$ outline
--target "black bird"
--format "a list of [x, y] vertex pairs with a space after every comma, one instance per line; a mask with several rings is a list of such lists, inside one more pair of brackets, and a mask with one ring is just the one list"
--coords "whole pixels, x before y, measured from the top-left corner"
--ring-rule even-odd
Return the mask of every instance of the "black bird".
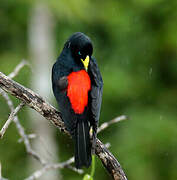
[[[67, 129], [71, 134], [75, 144], [75, 164], [76, 168], [80, 168], [84, 166], [88, 168], [91, 163], [91, 149], [93, 150], [92, 153], [94, 153], [96, 138], [97, 130], [99, 119], [101, 106], [103, 81], [95, 59], [92, 56], [93, 48], [92, 43], [89, 37], [84, 34], [80, 32], [76, 32], [67, 40], [61, 53], [56, 62], [53, 66], [52, 73], [52, 80], [53, 92], [58, 103], [65, 125]], [[91, 145], [90, 136], [90, 131], [92, 128], [92, 136], [93, 140]]]

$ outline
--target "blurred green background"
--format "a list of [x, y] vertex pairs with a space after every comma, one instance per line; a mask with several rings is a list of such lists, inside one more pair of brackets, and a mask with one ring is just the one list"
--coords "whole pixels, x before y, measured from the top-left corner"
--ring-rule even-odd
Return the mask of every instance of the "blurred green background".
[[[94, 44], [94, 53], [100, 68], [104, 82], [104, 87], [102, 109], [101, 113], [100, 124], [120, 115], [124, 114], [129, 116], [129, 120], [124, 121], [110, 127], [98, 135], [104, 143], [109, 142], [111, 143], [110, 151], [117, 157], [125, 172], [129, 180], [173, 180], [177, 179], [177, 0], [168, 1], [162, 0], [134, 0], [120, 1], [112, 0], [107, 1], [91, 0], [59, 0], [61, 1], [53, 0], [50, 1], [40, 1], [48, 8], [53, 19], [53, 29], [54, 57], [50, 60], [53, 64], [61, 51], [66, 40], [72, 33], [79, 31], [83, 32], [91, 38]], [[31, 62], [30, 54], [28, 45], [29, 39], [29, 21], [32, 9], [36, 6], [36, 1], [14, 0], [1, 0], [0, 7], [0, 71], [6, 74], [10, 73], [19, 62], [24, 58]], [[23, 179], [32, 173], [27, 167], [29, 158], [25, 151], [24, 145], [17, 142], [19, 137], [14, 124], [11, 124], [4, 137], [0, 142], [0, 161], [2, 165], [2, 173], [4, 177], [14, 180]], [[67, 160], [73, 153], [72, 142], [69, 138], [57, 131], [54, 138], [60, 150], [58, 154], [60, 161]], [[15, 80], [30, 88], [30, 80], [33, 75], [31, 68], [25, 67], [21, 71]], [[24, 108], [19, 114], [19, 119], [24, 126], [27, 133], [33, 133], [33, 128], [29, 121], [27, 110], [29, 108]], [[4, 99], [0, 95], [0, 129], [8, 117], [9, 111], [8, 107]], [[101, 179], [105, 180], [110, 178], [100, 161], [96, 159], [96, 168], [95, 179]], [[63, 179], [82, 179], [83, 175], [79, 175], [65, 168], [61, 173]], [[11, 96], [16, 106], [20, 102]], [[57, 107], [54, 98], [52, 103]]]

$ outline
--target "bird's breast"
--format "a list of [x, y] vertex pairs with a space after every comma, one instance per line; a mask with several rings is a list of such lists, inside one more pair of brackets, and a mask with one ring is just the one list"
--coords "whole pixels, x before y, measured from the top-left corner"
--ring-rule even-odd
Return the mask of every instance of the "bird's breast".
[[83, 113], [85, 108], [88, 104], [88, 92], [91, 88], [91, 82], [90, 78], [88, 74], [85, 70], [81, 70], [79, 71], [70, 73], [67, 78], [68, 78], [68, 82], [67, 95], [69, 98], [72, 108], [76, 114], [81, 114]]

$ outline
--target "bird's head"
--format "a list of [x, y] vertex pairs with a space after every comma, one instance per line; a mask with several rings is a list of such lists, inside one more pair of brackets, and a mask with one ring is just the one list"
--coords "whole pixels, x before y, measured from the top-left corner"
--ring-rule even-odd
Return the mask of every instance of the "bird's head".
[[87, 72], [88, 69], [90, 58], [93, 52], [93, 48], [92, 43], [89, 37], [84, 34], [80, 32], [76, 32], [70, 37], [65, 45], [65, 47], [70, 49], [73, 57], [74, 59], [77, 63], [81, 63]]

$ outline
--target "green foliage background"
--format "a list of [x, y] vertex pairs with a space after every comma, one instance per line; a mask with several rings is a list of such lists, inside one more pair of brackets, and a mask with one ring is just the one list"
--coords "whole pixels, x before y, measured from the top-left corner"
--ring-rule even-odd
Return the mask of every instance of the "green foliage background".
[[[117, 1], [113, 0], [106, 1], [94, 0], [67, 0], [52, 0], [50, 1], [44, 1], [51, 11], [56, 22], [55, 29], [55, 60], [62, 49], [64, 42], [73, 32], [80, 31], [85, 33], [90, 36], [94, 43], [94, 55], [98, 61], [104, 82], [104, 88], [102, 109], [100, 123], [102, 123], [122, 114], [128, 115], [130, 119], [110, 127], [98, 136], [102, 141], [111, 143], [110, 149], [119, 160], [129, 180], [172, 180], [177, 179], [177, 0], [168, 1], [162, 0], [121, 0]], [[13, 0], [1, 0], [0, 7], [0, 71], [7, 74], [11, 72], [16, 65], [24, 58], [29, 59], [30, 62], [27, 43], [28, 23], [30, 12], [36, 1]], [[5, 136], [0, 142], [0, 160], [3, 168], [1, 173], [10, 179], [17, 180], [22, 179], [32, 173], [27, 168], [27, 156], [23, 144], [17, 143], [18, 137], [13, 123], [9, 128]], [[70, 140], [59, 132], [56, 134], [56, 140], [60, 149], [59, 155], [61, 160], [65, 160], [71, 156], [73, 150], [70, 150], [72, 145]], [[29, 82], [32, 71], [28, 68], [24, 68], [15, 79], [19, 82], [29, 87]], [[9, 110], [4, 100], [0, 96], [0, 128], [8, 117]], [[28, 120], [27, 107], [19, 113], [20, 122], [25, 126], [27, 133], [34, 132]], [[109, 177], [97, 158], [95, 179], [109, 179]], [[83, 177], [65, 168], [62, 172], [64, 179], [80, 179]], [[15, 104], [20, 102], [12, 97]]]

